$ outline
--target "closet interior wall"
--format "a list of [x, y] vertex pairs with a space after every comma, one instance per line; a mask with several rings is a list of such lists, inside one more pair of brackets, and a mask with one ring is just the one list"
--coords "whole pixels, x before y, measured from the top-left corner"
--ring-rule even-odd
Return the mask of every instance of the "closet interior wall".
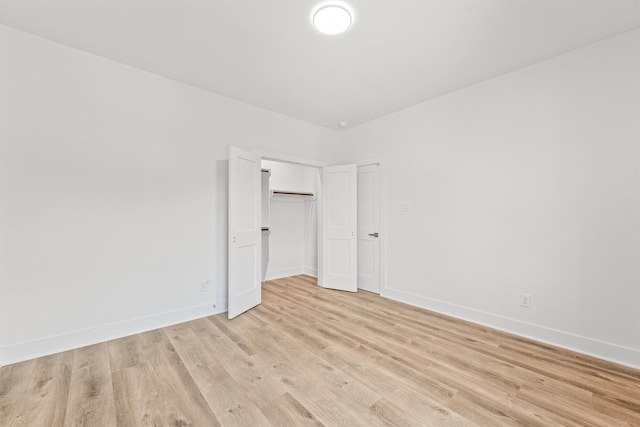
[[318, 217], [317, 212], [318, 206], [316, 197], [319, 185], [319, 172], [317, 168], [282, 162], [263, 160], [261, 167], [270, 171], [269, 184], [270, 192], [277, 191], [308, 193], [313, 193], [314, 197], [298, 195], [275, 195], [268, 198], [270, 214], [269, 234], [268, 243], [268, 258], [265, 279], [270, 280], [300, 274], [306, 274], [317, 277], [318, 243]]

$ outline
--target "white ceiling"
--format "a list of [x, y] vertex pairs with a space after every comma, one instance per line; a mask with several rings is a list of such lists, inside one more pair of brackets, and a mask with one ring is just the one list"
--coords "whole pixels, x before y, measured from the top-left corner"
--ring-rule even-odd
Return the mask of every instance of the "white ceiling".
[[514, 70], [604, 38], [640, 27], [640, 0], [346, 0], [354, 12], [354, 24], [346, 34], [325, 37], [310, 26], [311, 13], [321, 0], [0, 0], [0, 23], [5, 24], [98, 55], [229, 97], [336, 130], [340, 121], [347, 121], [351, 127], [429, 99]]

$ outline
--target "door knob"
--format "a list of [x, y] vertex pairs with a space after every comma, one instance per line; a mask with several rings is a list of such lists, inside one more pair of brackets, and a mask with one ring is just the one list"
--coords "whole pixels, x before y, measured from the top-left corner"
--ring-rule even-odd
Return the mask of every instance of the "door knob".
[[379, 233], [377, 232], [369, 234], [369, 236], [374, 237], [379, 237]]

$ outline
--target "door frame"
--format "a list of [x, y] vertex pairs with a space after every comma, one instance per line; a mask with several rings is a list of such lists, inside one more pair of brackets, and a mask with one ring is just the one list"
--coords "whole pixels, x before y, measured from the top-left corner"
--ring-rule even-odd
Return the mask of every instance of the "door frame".
[[378, 157], [356, 162], [356, 166], [359, 167], [376, 164], [379, 168], [379, 234], [379, 273], [380, 277], [379, 290], [379, 295], [384, 296], [387, 288], [387, 212], [386, 205], [387, 207], [386, 163], [383, 158]]
[[252, 151], [262, 159], [260, 160], [267, 160], [297, 164], [303, 166], [314, 167], [319, 169], [319, 179], [320, 185], [317, 191], [316, 199], [319, 208], [317, 210], [318, 222], [317, 226], [318, 236], [318, 253], [317, 284], [322, 287], [323, 282], [324, 283], [322, 270], [323, 256], [323, 229], [322, 225], [323, 219], [323, 213], [321, 208], [322, 204], [322, 168], [329, 165], [329, 163], [280, 153], [272, 152], [257, 149]]
[[[383, 158], [377, 157], [351, 163], [356, 163], [356, 167], [376, 164], [379, 166], [380, 180], [379, 196], [380, 220], [380, 295], [383, 296], [387, 288], [387, 218], [386, 163]], [[331, 165], [330, 163], [281, 153], [273, 152], [257, 149], [253, 149], [252, 152], [259, 156], [261, 160], [269, 160], [290, 163], [319, 168]], [[318, 209], [318, 287], [324, 283], [322, 275], [323, 251], [322, 242], [323, 238], [322, 215], [322, 209]], [[322, 200], [322, 175], [320, 172], [320, 186], [318, 189], [317, 200], [318, 206], [321, 206]]]

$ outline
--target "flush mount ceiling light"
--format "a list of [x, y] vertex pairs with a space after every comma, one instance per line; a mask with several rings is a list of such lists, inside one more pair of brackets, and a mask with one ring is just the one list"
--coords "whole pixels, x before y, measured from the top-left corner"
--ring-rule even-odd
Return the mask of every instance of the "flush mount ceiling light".
[[343, 6], [335, 4], [329, 4], [321, 7], [315, 11], [312, 18], [313, 24], [317, 30], [325, 34], [334, 35], [342, 33], [350, 27], [352, 22], [352, 17], [350, 12]]

